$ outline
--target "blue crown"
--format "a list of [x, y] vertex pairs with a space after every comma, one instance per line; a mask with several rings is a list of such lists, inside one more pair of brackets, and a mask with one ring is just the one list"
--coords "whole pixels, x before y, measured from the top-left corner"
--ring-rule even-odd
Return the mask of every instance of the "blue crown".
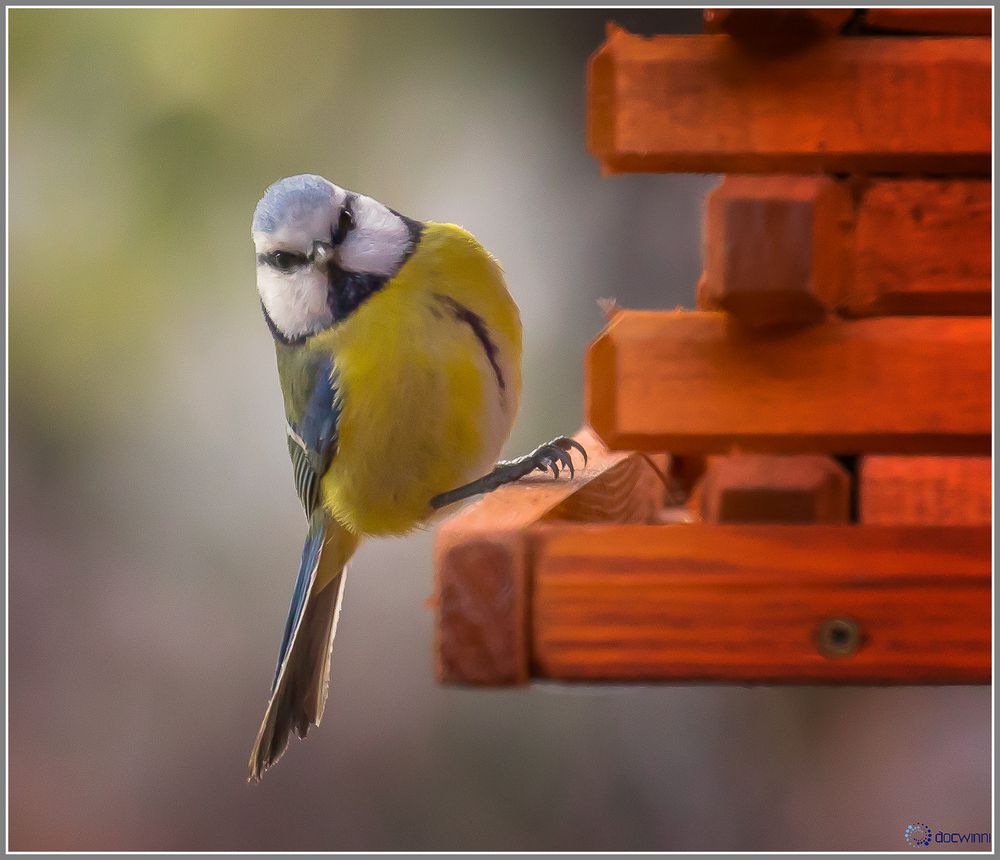
[[253, 217], [252, 232], [272, 233], [280, 226], [288, 223], [306, 212], [330, 205], [334, 198], [334, 186], [326, 179], [317, 175], [304, 174], [284, 178], [272, 184], [258, 203]]

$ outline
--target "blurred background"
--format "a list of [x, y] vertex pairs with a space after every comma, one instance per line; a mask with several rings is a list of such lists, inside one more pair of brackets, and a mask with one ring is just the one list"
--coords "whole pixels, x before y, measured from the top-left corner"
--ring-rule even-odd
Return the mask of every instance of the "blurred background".
[[440, 689], [432, 677], [431, 534], [367, 542], [353, 562], [335, 652], [330, 703], [322, 725], [257, 786], [245, 785], [245, 761], [264, 706], [304, 531], [289, 466], [273, 348], [256, 300], [249, 220], [263, 188], [282, 175], [315, 171], [417, 218], [455, 221], [473, 231], [502, 261], [525, 323], [525, 390], [521, 416], [506, 452], [514, 455], [581, 423], [583, 351], [603, 323], [595, 299], [612, 295], [627, 307], [691, 306], [700, 266], [700, 205], [712, 176], [600, 176], [584, 145], [584, 67], [609, 18], [640, 32], [697, 32], [700, 11], [473, 11], [11, 10], [10, 14], [9, 840], [14, 850], [429, 850], [906, 849], [901, 832], [913, 820], [957, 831], [984, 831], [990, 819], [990, 688], [537, 687], [513, 692]]

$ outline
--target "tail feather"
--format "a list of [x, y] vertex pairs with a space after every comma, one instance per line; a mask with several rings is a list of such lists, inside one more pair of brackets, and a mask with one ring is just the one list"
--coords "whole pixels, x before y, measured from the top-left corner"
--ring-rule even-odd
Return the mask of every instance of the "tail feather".
[[310, 529], [303, 547], [300, 565], [285, 625], [272, 684], [272, 694], [277, 688], [279, 679], [295, 635], [303, 619], [309, 597], [315, 581], [325, 539], [325, 524], [320, 516], [310, 523]]
[[259, 781], [266, 770], [279, 760], [286, 749], [291, 734], [305, 738], [311, 725], [318, 725], [322, 717], [327, 696], [332, 645], [342, 600], [346, 574], [344, 568], [357, 543], [357, 538], [335, 525], [314, 524], [305, 546], [271, 695], [249, 761], [249, 781]]
[[306, 687], [305, 707], [310, 714], [313, 724], [318, 726], [322, 719], [328, 695], [333, 643], [340, 615], [346, 582], [346, 568], [342, 568], [336, 579], [323, 587], [317, 602], [322, 604], [322, 613], [317, 612], [320, 618], [325, 620], [321, 634], [315, 637], [316, 648], [311, 648], [312, 674]]

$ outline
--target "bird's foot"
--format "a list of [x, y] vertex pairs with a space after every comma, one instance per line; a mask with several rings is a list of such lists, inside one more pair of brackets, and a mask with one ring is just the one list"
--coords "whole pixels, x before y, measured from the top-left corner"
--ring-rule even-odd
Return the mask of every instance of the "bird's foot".
[[534, 471], [551, 471], [554, 478], [558, 478], [562, 470], [568, 470], [571, 480], [575, 475], [575, 469], [570, 452], [575, 449], [580, 452], [586, 465], [588, 456], [584, 447], [569, 437], [560, 436], [537, 448], [527, 455], [508, 461], [498, 461], [495, 471], [485, 478], [491, 478], [500, 472], [499, 481], [492, 489], [525, 476]]
[[554, 478], [558, 478], [563, 470], [568, 471], [571, 479], [576, 475], [571, 453], [574, 449], [580, 452], [585, 466], [588, 458], [585, 448], [572, 438], [561, 436], [537, 448], [527, 455], [511, 460], [498, 462], [492, 472], [470, 483], [434, 497], [431, 501], [431, 507], [437, 509], [473, 496], [490, 492], [506, 484], [514, 482], [536, 471], [551, 471]]

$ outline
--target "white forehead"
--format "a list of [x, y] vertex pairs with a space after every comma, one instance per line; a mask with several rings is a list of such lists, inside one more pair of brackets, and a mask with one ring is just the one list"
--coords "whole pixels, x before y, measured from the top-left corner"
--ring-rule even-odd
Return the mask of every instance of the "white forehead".
[[279, 243], [285, 246], [308, 248], [313, 240], [328, 235], [336, 213], [340, 210], [347, 196], [347, 192], [320, 176], [305, 174], [285, 178], [271, 185], [257, 204], [252, 223], [252, 234], [257, 250]]

